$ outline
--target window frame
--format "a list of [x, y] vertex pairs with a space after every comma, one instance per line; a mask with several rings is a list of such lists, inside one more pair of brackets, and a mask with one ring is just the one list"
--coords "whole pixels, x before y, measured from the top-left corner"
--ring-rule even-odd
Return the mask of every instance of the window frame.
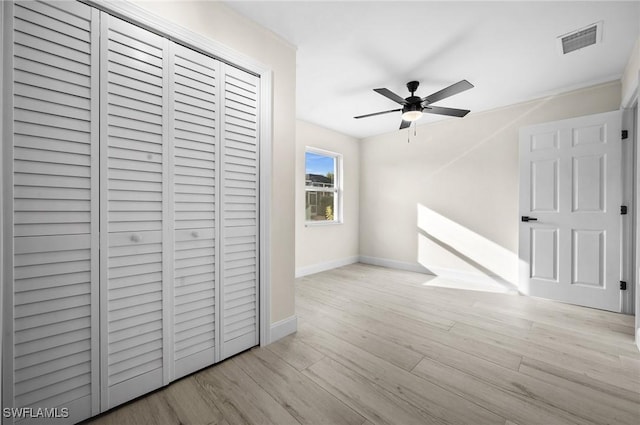
[[[305, 164], [304, 168], [305, 184], [305, 226], [319, 226], [343, 224], [343, 158], [342, 154], [335, 152], [309, 146], [305, 146]], [[334, 177], [334, 187], [330, 188], [314, 186], [308, 186], [306, 182], [307, 169], [306, 168], [306, 154], [309, 153], [333, 158], [335, 162]], [[306, 220], [306, 200], [308, 192], [321, 192], [334, 193], [334, 220]]]

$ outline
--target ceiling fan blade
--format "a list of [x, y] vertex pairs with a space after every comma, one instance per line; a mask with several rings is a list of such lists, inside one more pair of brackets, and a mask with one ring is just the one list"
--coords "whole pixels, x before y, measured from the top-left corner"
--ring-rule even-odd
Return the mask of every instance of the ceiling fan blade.
[[406, 105], [406, 100], [388, 89], [384, 88], [377, 88], [379, 89], [374, 89], [374, 91], [388, 98], [393, 101], [402, 105]]
[[433, 106], [428, 106], [423, 108], [423, 113], [429, 113], [443, 115], [458, 117], [464, 117], [471, 111], [467, 110], [459, 109], [443, 107]]
[[466, 80], [462, 80], [437, 92], [434, 93], [422, 99], [423, 103], [429, 104], [433, 103], [467, 90], [474, 87], [473, 85]]
[[385, 114], [393, 112], [397, 112], [402, 110], [401, 108], [399, 109], [397, 109], [385, 111], [374, 113], [359, 116], [353, 117], [356, 119], [364, 118], [374, 116]]
[[411, 121], [408, 121], [402, 120], [401, 124], [399, 128], [402, 129], [407, 128], [411, 125]]

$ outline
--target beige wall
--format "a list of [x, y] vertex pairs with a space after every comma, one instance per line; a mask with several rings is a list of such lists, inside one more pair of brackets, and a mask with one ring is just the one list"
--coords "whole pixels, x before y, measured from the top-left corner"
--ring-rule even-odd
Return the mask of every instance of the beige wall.
[[[301, 275], [308, 274], [355, 261], [359, 254], [359, 140], [310, 123], [298, 120], [296, 138], [296, 274]], [[305, 150], [307, 146], [342, 154], [343, 166], [343, 224], [305, 226]]]
[[294, 315], [294, 259], [295, 251], [294, 230], [295, 99], [295, 90], [296, 54], [295, 49], [272, 33], [238, 14], [220, 2], [201, 1], [164, 2], [160, 1], [136, 1], [138, 5], [163, 18], [225, 45], [268, 66], [273, 72], [273, 121], [271, 223], [271, 324]]
[[469, 277], [488, 275], [496, 276], [513, 284], [517, 284], [518, 214], [518, 129], [523, 126], [619, 109], [621, 88], [619, 81], [480, 113], [472, 113], [463, 119], [450, 119], [417, 127], [417, 134], [408, 144], [406, 131], [394, 132], [361, 140], [360, 252], [362, 256], [392, 260], [415, 266], [419, 264], [441, 275], [463, 275]]
[[621, 103], [621, 107], [628, 107], [632, 106], [630, 102], [636, 94], [640, 69], [640, 37], [639, 37], [630, 55], [628, 62], [621, 79], [622, 88], [621, 89], [622, 94]]

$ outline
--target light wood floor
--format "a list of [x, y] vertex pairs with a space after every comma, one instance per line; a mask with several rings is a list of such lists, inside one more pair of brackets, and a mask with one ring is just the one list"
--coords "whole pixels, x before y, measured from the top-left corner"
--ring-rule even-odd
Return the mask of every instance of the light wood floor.
[[156, 424], [333, 424], [360, 425], [383, 424], [547, 425], [566, 424], [640, 424], [640, 356], [633, 340], [633, 317], [520, 296], [426, 286], [426, 275], [357, 264], [297, 279], [296, 312], [299, 319], [299, 332], [267, 347], [255, 348], [179, 381], [155, 393], [117, 409], [90, 422], [97, 425]]

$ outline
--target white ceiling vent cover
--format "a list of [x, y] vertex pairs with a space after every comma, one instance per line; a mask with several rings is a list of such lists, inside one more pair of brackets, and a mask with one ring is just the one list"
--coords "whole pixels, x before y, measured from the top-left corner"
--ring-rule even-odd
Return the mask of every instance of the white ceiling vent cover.
[[561, 54], [566, 54], [601, 42], [602, 38], [602, 21], [601, 21], [571, 32], [558, 37], [558, 46]]

